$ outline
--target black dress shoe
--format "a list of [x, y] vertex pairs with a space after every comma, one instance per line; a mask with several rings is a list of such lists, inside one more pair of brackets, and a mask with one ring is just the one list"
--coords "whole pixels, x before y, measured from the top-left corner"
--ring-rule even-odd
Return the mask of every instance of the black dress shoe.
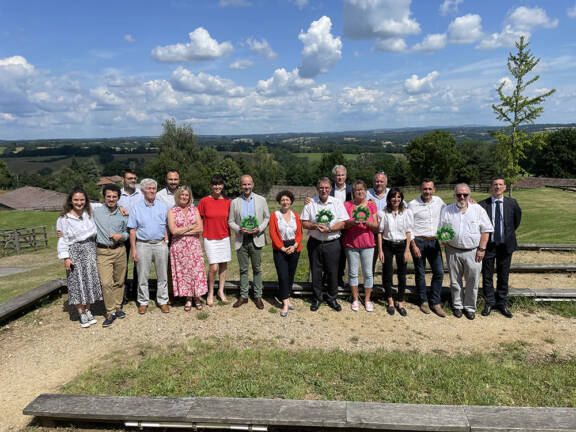
[[407, 313], [404, 307], [398, 307], [398, 311], [401, 316], [403, 317], [407, 316]]
[[320, 300], [314, 299], [311, 304], [310, 307], [310, 311], [314, 312], [318, 310], [321, 304]]
[[503, 315], [508, 318], [512, 318], [513, 316], [513, 315], [507, 307], [508, 306], [501, 306], [497, 308], [499, 309], [499, 310], [502, 314]]
[[453, 309], [453, 313], [454, 317], [459, 318], [461, 318], [463, 313], [461, 309]]
[[492, 305], [486, 304], [484, 307], [483, 311], [481, 313], [482, 316], [489, 316], [492, 310]]
[[464, 313], [464, 314], [468, 320], [474, 320], [475, 318], [475, 312], [465, 310]]
[[342, 308], [340, 304], [335, 300], [329, 300], [331, 301], [327, 301], [328, 306], [332, 308], [334, 310], [338, 312], [341, 311]]
[[388, 306], [387, 306], [386, 310], [389, 315], [394, 315], [395, 311], [395, 310], [394, 306], [390, 305]]

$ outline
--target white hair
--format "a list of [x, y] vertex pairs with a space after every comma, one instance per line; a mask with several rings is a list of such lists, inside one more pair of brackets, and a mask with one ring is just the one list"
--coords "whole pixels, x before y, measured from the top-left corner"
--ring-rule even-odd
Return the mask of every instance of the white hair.
[[146, 179], [142, 179], [140, 183], [142, 189], [149, 185], [154, 185], [157, 189], [157, 183], [154, 179], [148, 178], [144, 178]]
[[336, 175], [338, 169], [339, 170], [343, 170], [345, 174], [347, 174], [347, 170], [345, 166], [341, 165], [335, 165], [332, 170], [332, 175]]
[[463, 187], [467, 188], [470, 193], [471, 190], [468, 184], [464, 183], [460, 183], [456, 185], [454, 189], [454, 193], [456, 193], [456, 192], [459, 187]]

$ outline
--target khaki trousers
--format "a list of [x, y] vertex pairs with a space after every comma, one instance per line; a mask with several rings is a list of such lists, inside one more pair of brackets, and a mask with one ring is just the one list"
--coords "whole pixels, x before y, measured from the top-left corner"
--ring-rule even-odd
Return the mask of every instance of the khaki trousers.
[[121, 310], [124, 292], [124, 284], [127, 266], [126, 259], [126, 254], [125, 247], [123, 246], [113, 249], [97, 248], [97, 253], [98, 271], [102, 288], [102, 292], [107, 313], [109, 315], [117, 310]]

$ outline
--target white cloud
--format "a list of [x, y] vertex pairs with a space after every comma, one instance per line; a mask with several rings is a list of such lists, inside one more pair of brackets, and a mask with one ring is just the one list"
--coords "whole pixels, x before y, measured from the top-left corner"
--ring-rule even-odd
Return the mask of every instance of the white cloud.
[[252, 6], [251, 2], [247, 0], [220, 0], [218, 4], [221, 7], [247, 7]]
[[245, 59], [235, 61], [229, 65], [230, 69], [237, 70], [243, 70], [248, 68], [252, 66], [253, 62], [249, 60]]
[[304, 7], [308, 5], [309, 1], [310, 0], [292, 0], [292, 1], [298, 8], [302, 10]]
[[395, 52], [403, 52], [407, 50], [407, 45], [404, 39], [400, 38], [391, 38], [387, 39], [377, 39], [374, 45], [374, 49], [378, 51]]
[[443, 49], [446, 46], [447, 40], [446, 34], [431, 34], [426, 36], [422, 42], [414, 45], [412, 49], [414, 51], [430, 53]]
[[410, 8], [411, 0], [345, 0], [343, 11], [344, 24], [343, 29], [343, 36], [352, 39], [359, 39], [376, 40], [374, 48], [378, 50], [398, 51], [401, 44], [398, 40], [407, 36], [420, 33], [420, 24], [412, 18]]
[[576, 18], [576, 1], [574, 5], [574, 6], [570, 8], [568, 8], [566, 12], [569, 17], [572, 18]]
[[380, 100], [383, 96], [383, 91], [376, 89], [367, 89], [361, 86], [359, 86], [354, 88], [348, 87], [343, 88], [343, 91], [339, 100], [339, 103], [344, 104], [351, 104], [355, 105], [360, 104], [373, 104]]
[[512, 80], [508, 77], [504, 77], [499, 80], [497, 88], [501, 86], [499, 85], [503, 85], [502, 90], [504, 94], [511, 94], [514, 90], [514, 84]]
[[514, 42], [518, 40], [521, 36], [530, 37], [533, 30], [537, 28], [555, 28], [558, 24], [558, 19], [551, 19], [543, 9], [537, 7], [533, 8], [529, 8], [522, 6], [513, 10], [508, 16], [505, 22], [503, 30], [499, 33], [494, 33], [485, 37], [476, 48], [479, 49], [492, 49], [502, 47], [509, 47], [514, 45]]
[[203, 72], [196, 74], [180, 66], [172, 73], [171, 84], [173, 89], [178, 91], [202, 94], [215, 95], [221, 95], [238, 96], [243, 94], [243, 90], [237, 87], [233, 81], [214, 75], [207, 74]]
[[0, 122], [6, 122], [6, 123], [10, 122], [14, 122], [16, 119], [12, 114], [8, 113], [4, 113], [0, 112]]
[[458, 17], [451, 22], [448, 28], [448, 32], [450, 36], [450, 43], [475, 43], [483, 37], [482, 24], [482, 19], [480, 15], [474, 14], [468, 14], [463, 16]]
[[8, 78], [14, 79], [15, 78], [26, 78], [34, 74], [35, 70], [34, 66], [29, 63], [24, 57], [20, 56], [13, 56], [1, 59], [0, 60], [0, 80]]
[[407, 93], [412, 94], [417, 94], [430, 92], [434, 87], [433, 82], [435, 81], [439, 74], [437, 71], [433, 71], [421, 79], [418, 78], [418, 75], [414, 74], [409, 78], [405, 80], [404, 84], [404, 88]]
[[112, 107], [121, 105], [125, 102], [109, 89], [105, 87], [97, 87], [97, 88], [90, 90], [90, 94], [98, 105], [102, 107]]
[[153, 49], [151, 55], [155, 60], [163, 62], [193, 62], [198, 61], [213, 60], [229, 54], [233, 49], [232, 45], [229, 41], [219, 43], [211, 37], [208, 31], [201, 27], [199, 27], [189, 34], [190, 42], [184, 44], [180, 43], [174, 45], [160, 46]]
[[300, 76], [304, 78], [312, 78], [321, 73], [326, 73], [339, 62], [342, 56], [342, 43], [339, 37], [335, 38], [331, 33], [332, 22], [329, 17], [323, 16], [319, 20], [312, 22], [307, 32], [300, 32], [299, 39], [304, 45], [302, 52], [302, 65], [299, 70]]
[[124, 40], [131, 43], [135, 42], [135, 38], [130, 34], [126, 34], [124, 37]]
[[307, 79], [300, 76], [297, 68], [291, 72], [287, 71], [283, 68], [279, 69], [276, 69], [272, 77], [266, 80], [260, 80], [257, 84], [256, 89], [259, 94], [266, 96], [282, 96], [297, 92], [303, 91], [314, 86], [316, 82], [312, 79]]
[[458, 12], [458, 8], [459, 4], [463, 2], [463, 0], [444, 0], [444, 1], [441, 5], [439, 10], [441, 15], [455, 14]]
[[260, 55], [269, 59], [274, 59], [277, 57], [277, 53], [271, 48], [267, 40], [263, 39], [260, 41], [250, 38], [246, 40], [246, 42], [250, 49], [254, 54]]

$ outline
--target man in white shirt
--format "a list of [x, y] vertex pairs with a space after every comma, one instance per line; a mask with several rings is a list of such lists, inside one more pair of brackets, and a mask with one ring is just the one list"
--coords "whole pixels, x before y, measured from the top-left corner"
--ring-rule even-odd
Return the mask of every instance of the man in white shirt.
[[[310, 311], [317, 311], [323, 300], [333, 309], [337, 311], [341, 311], [341, 306], [336, 300], [338, 292], [338, 263], [341, 251], [340, 236], [345, 222], [349, 217], [345, 209], [343, 202], [330, 195], [331, 189], [331, 182], [326, 176], [318, 180], [317, 187], [318, 195], [305, 205], [301, 215], [302, 227], [309, 230], [309, 238], [307, 246], [312, 277], [312, 282], [314, 294], [314, 299], [310, 307]], [[324, 272], [327, 277], [327, 294], [324, 293], [322, 278]]]
[[[441, 226], [450, 226], [455, 232], [455, 237], [448, 242], [444, 242], [448, 267], [450, 276], [453, 313], [455, 317], [460, 318], [464, 310], [465, 317], [472, 321], [475, 317], [478, 283], [489, 235], [493, 231], [493, 227], [485, 210], [478, 204], [469, 202], [470, 190], [467, 184], [462, 183], [457, 185], [454, 193], [455, 203], [447, 206], [442, 210], [440, 220]], [[465, 277], [465, 288], [461, 283]]]
[[[423, 313], [428, 314], [432, 311], [440, 317], [447, 317], [441, 305], [441, 293], [444, 274], [441, 246], [436, 237], [441, 212], [445, 205], [444, 201], [440, 197], [434, 196], [435, 190], [434, 182], [430, 179], [425, 179], [421, 182], [420, 189], [421, 196], [413, 200], [408, 204], [408, 208], [413, 212], [414, 222], [412, 233], [411, 250], [415, 268], [415, 283], [420, 299], [420, 308]], [[432, 281], [429, 289], [427, 290], [425, 274], [427, 260], [432, 271]]]
[[157, 199], [163, 202], [170, 208], [174, 207], [176, 204], [174, 198], [174, 193], [180, 184], [180, 176], [178, 171], [174, 169], [167, 171], [166, 178], [166, 187], [161, 190], [157, 193], [156, 198]]

